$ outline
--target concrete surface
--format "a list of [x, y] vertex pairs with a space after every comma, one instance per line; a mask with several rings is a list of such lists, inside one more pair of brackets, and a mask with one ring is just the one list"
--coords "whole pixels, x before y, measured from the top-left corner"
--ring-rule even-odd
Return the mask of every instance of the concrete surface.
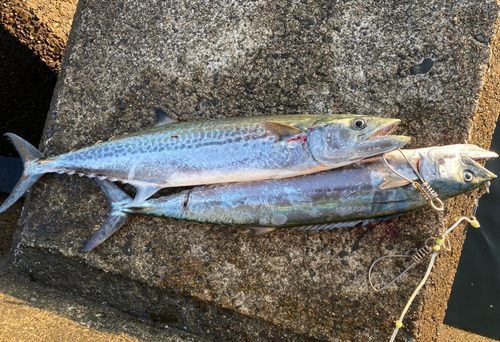
[[70, 292], [64, 292], [35, 283], [28, 278], [22, 277], [15, 279], [8, 277], [0, 277], [0, 341], [28, 341], [32, 342], [41, 341], [107, 341], [120, 342], [153, 341], [179, 342], [183, 341], [202, 342], [207, 341], [196, 336], [162, 325], [160, 329], [157, 324], [150, 322], [142, 322], [132, 314], [122, 312], [104, 302], [94, 303], [75, 296]]
[[[181, 120], [214, 119], [227, 116], [303, 113], [351, 113], [398, 117], [404, 121], [397, 133], [413, 136], [411, 147], [470, 142], [488, 148], [498, 113], [497, 40], [495, 26], [499, 9], [494, 1], [429, 2], [425, 4], [381, 2], [307, 2], [295, 3], [276, 1], [195, 3], [152, 1], [142, 2], [80, 1], [46, 126], [41, 151], [53, 155], [152, 125], [156, 106], [179, 116]], [[169, 320], [169, 325], [208, 340], [284, 340], [379, 341], [389, 337], [393, 323], [422, 274], [419, 268], [383, 294], [372, 294], [367, 283], [367, 270], [373, 260], [388, 253], [400, 253], [422, 246], [424, 240], [465, 212], [470, 212], [470, 195], [449, 202], [444, 215], [425, 210], [367, 228], [315, 233], [282, 231], [260, 239], [249, 239], [244, 230], [137, 216], [95, 252], [84, 254], [77, 252], [105, 219], [109, 206], [93, 181], [76, 177], [47, 175], [33, 187], [23, 212], [21, 232], [17, 236], [5, 272], [28, 276], [40, 283], [61, 288], [97, 302], [105, 301], [122, 311], [144, 313]], [[428, 285], [411, 309], [399, 338], [405, 340], [433, 341], [441, 323], [464, 237], [459, 231], [453, 235], [453, 252], [441, 255]]]
[[[128, 342], [143, 341], [167, 341], [171, 342], [186, 341], [202, 342], [206, 340], [172, 328], [167, 325], [161, 325], [156, 322], [148, 321], [146, 316], [141, 317], [118, 310], [105, 302], [97, 303], [77, 297], [73, 293], [61, 291], [40, 284], [22, 276], [16, 279], [6, 276], [0, 278], [0, 342], [17, 342], [28, 341], [32, 342], [45, 341], [59, 342], [70, 341]], [[455, 342], [459, 341], [476, 342], [490, 342], [495, 340], [466, 332], [443, 324], [439, 329], [439, 342]]]

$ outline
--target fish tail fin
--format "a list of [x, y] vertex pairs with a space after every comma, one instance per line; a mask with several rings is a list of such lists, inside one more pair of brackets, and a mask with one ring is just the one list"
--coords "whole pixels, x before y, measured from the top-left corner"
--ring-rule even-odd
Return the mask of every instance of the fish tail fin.
[[115, 184], [107, 180], [103, 180], [95, 179], [101, 187], [111, 206], [111, 211], [110, 215], [105, 222], [95, 234], [90, 239], [80, 252], [84, 252], [89, 251], [96, 247], [103, 242], [126, 223], [129, 218], [127, 213], [123, 211], [124, 206], [132, 202], [132, 198], [123, 191]]
[[24, 169], [20, 179], [9, 196], [0, 207], [0, 214], [6, 210], [20, 198], [43, 174], [44, 172], [36, 169], [40, 160], [44, 159], [44, 156], [31, 144], [13, 133], [6, 133], [5, 135], [12, 141], [22, 160]]

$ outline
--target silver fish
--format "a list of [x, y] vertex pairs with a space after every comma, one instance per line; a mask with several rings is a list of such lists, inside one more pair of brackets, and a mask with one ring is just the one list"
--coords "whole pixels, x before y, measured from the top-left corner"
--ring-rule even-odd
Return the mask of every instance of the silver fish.
[[[127, 205], [133, 200], [114, 184], [109, 182], [99, 182], [111, 204], [111, 216], [81, 251], [88, 251], [98, 245], [123, 225], [128, 219], [129, 214], [146, 214], [201, 222], [249, 227], [258, 235], [280, 228], [293, 228], [301, 230], [317, 230], [350, 227], [396, 216], [408, 211], [419, 209], [428, 205], [423, 196], [408, 182], [390, 170], [380, 157], [337, 169], [293, 178], [245, 183], [222, 184], [193, 189], [169, 196], [148, 200], [133, 208]], [[496, 153], [484, 150], [474, 145], [452, 145], [403, 151], [414, 165], [423, 179], [445, 200], [471, 190], [497, 177], [479, 164], [475, 160], [499, 157]], [[418, 180], [417, 176], [399, 151], [394, 151], [386, 155], [387, 162], [398, 172], [411, 180]]]
[[[398, 148], [408, 142], [410, 138], [403, 136], [386, 136], [401, 120], [355, 115], [286, 115], [278, 116], [228, 118], [214, 121], [180, 122], [165, 124], [57, 156], [46, 158], [34, 147], [14, 134], [8, 133], [24, 163], [24, 171], [18, 184], [0, 208], [0, 214], [11, 205], [45, 173], [57, 172], [130, 183], [137, 188], [137, 195], [131, 205], [135, 205], [147, 199], [161, 188], [170, 187], [282, 178], [305, 174], [338, 167]], [[164, 118], [160, 118], [159, 123], [165, 123]]]

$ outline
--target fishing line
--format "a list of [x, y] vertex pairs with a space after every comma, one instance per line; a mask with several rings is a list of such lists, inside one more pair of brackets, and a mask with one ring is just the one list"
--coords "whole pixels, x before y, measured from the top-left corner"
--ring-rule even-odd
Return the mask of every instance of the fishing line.
[[[479, 203], [479, 199], [486, 193], [489, 193], [490, 182], [487, 182], [482, 185], [475, 199], [471, 217], [469, 218], [464, 216], [459, 219], [439, 237], [435, 239], [435, 244], [431, 247], [427, 243], [435, 238], [430, 238], [425, 241], [424, 246], [411, 255], [390, 255], [384, 256], [376, 260], [371, 266], [369, 270], [369, 282], [374, 291], [378, 292], [383, 290], [395, 282], [417, 264], [421, 262], [424, 257], [432, 253], [432, 256], [424, 276], [410, 297], [398, 320], [395, 321], [395, 327], [390, 342], [394, 342], [399, 329], [403, 326], [403, 319], [416, 296], [428, 279], [437, 256], [437, 253], [442, 250], [450, 251], [449, 242], [447, 247], [447, 236], [465, 220], [475, 228], [479, 228], [480, 224], [475, 217]], [[399, 275], [383, 287], [379, 289], [374, 286], [372, 280], [372, 271], [374, 266], [383, 259], [388, 257], [407, 258], [412, 258], [414, 262]], [[424, 189], [425, 194], [416, 185], [431, 189], [435, 193], [422, 178], [419, 173], [402, 151], [398, 149], [403, 155], [410, 166], [422, 182], [422, 185], [412, 181], [395, 171], [387, 162], [383, 154], [383, 160], [393, 172], [411, 183], [426, 199], [435, 210], [440, 211], [444, 210], [443, 202], [436, 196], [434, 197]], [[438, 200], [438, 206], [434, 206], [434, 199]]]
[[[391, 337], [390, 342], [394, 342], [396, 336], [399, 330], [403, 326], [402, 322], [408, 310], [416, 296], [428, 279], [431, 272], [437, 256], [437, 253], [441, 250], [441, 246], [445, 247], [444, 246], [445, 240], [448, 234], [452, 232], [458, 225], [464, 221], [468, 221], [473, 227], [478, 228], [480, 227], [479, 223], [473, 215], [470, 219], [464, 216], [455, 222], [441, 237], [436, 239], [435, 245], [433, 247], [433, 253], [425, 274], [423, 278], [411, 296], [401, 314], [398, 320], [394, 321], [396, 326]], [[404, 271], [404, 273], [410, 268]], [[443, 248], [445, 250], [449, 249]], [[412, 266], [416, 264], [415, 262]]]

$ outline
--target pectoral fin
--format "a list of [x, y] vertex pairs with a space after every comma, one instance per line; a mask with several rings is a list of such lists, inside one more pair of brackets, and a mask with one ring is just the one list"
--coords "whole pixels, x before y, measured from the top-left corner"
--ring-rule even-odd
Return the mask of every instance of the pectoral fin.
[[379, 189], [383, 190], [395, 188], [408, 185], [410, 182], [406, 180], [402, 179], [396, 179], [394, 180], [389, 180], [385, 182], [379, 186]]
[[303, 133], [303, 131], [295, 127], [288, 125], [280, 123], [274, 122], [264, 122], [261, 126], [272, 134], [276, 136], [278, 141], [284, 140], [286, 139], [287, 140], [292, 137], [298, 134]]

